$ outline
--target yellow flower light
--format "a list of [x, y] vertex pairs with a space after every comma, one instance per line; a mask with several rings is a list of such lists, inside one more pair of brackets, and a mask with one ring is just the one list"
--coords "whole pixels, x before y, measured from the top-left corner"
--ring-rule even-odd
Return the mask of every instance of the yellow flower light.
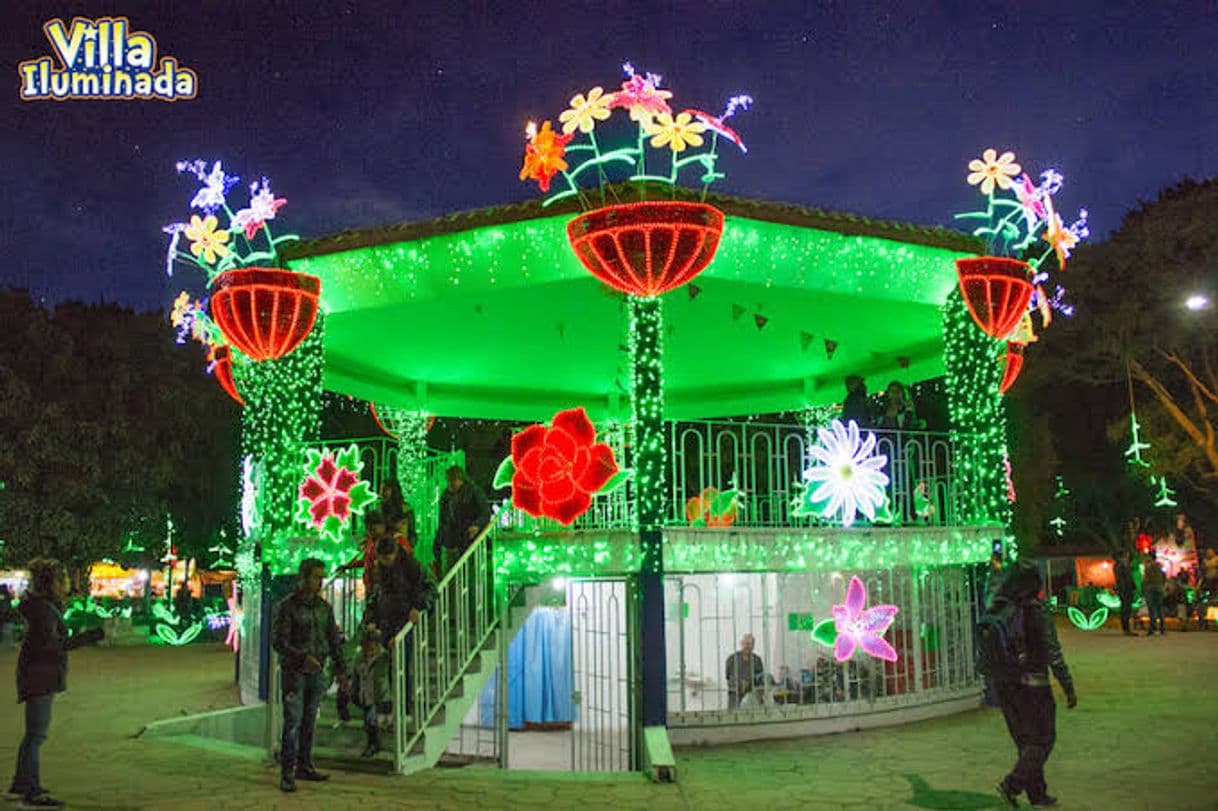
[[981, 159], [973, 159], [967, 167], [971, 170], [966, 181], [971, 185], [980, 185], [982, 194], [991, 194], [996, 186], [1003, 190], [1013, 188], [1012, 178], [1023, 172], [1021, 166], [1015, 162], [1015, 154], [1010, 151], [1005, 152], [999, 157], [995, 149], [990, 148], [984, 151]]
[[563, 133], [569, 135], [577, 131], [587, 134], [592, 132], [597, 121], [607, 120], [611, 114], [610, 106], [614, 98], [613, 94], [605, 95], [602, 87], [596, 86], [589, 91], [586, 98], [583, 94], [577, 94], [570, 100], [570, 108], [559, 115]]
[[670, 113], [660, 113], [655, 116], [654, 120], [643, 125], [646, 134], [652, 136], [651, 145], [656, 148], [667, 146], [675, 153], [683, 152], [687, 147], [697, 147], [702, 145], [703, 139], [700, 133], [705, 131], [706, 125], [701, 122], [692, 120], [692, 115], [687, 112], [682, 112], [674, 118]]
[[222, 258], [230, 252], [226, 244], [229, 238], [228, 230], [217, 229], [218, 221], [214, 215], [209, 215], [202, 219], [197, 215], [192, 215], [190, 223], [185, 230], [185, 235], [191, 242], [191, 253], [196, 257], [202, 256], [205, 262], [209, 264], [214, 264], [218, 258]]
[[1064, 270], [1072, 249], [1077, 246], [1079, 239], [1074, 232], [1066, 228], [1060, 215], [1053, 208], [1051, 196], [1046, 196], [1045, 200], [1046, 206], [1046, 228], [1042, 238], [1051, 245], [1055, 252], [1058, 260], [1060, 269]]

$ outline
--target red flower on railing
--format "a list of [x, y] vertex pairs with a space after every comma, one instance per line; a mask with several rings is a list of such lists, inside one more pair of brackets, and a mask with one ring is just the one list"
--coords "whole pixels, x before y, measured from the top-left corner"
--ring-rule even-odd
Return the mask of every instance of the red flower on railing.
[[567, 526], [590, 508], [593, 495], [602, 489], [620, 470], [609, 445], [596, 442], [595, 429], [584, 410], [580, 407], [560, 412], [553, 419], [549, 428], [540, 424], [531, 426], [513, 436], [511, 461], [514, 469], [511, 479], [513, 505], [536, 517], [549, 517]]

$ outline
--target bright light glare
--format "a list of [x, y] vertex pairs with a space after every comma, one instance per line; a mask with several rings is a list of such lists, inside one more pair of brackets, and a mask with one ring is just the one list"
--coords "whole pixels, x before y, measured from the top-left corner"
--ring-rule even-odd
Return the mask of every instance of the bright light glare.
[[566, 577], [555, 577], [550, 582], [550, 587], [556, 591], [565, 591], [567, 583]]
[[1192, 311], [1198, 311], [1209, 308], [1211, 303], [1208, 297], [1198, 294], [1193, 294], [1186, 299], [1185, 306]]

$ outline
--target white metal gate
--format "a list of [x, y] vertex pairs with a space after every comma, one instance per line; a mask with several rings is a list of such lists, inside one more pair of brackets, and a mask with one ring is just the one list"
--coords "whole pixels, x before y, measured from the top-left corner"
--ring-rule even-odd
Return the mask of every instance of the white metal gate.
[[571, 615], [573, 707], [571, 766], [572, 771], [624, 771], [632, 769], [636, 760], [633, 639], [629, 631], [633, 618], [633, 587], [626, 579], [569, 580], [567, 603]]

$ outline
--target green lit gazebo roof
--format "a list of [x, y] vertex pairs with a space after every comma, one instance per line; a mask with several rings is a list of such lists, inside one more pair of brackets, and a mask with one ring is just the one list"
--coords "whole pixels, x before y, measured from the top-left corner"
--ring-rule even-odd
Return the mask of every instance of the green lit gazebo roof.
[[[344, 233], [300, 244], [290, 253], [290, 267], [322, 277], [326, 389], [449, 417], [543, 420], [562, 408], [583, 404], [594, 420], [628, 415], [625, 300], [582, 268], [564, 234], [573, 210], [527, 203], [418, 223]], [[913, 381], [943, 372], [940, 306], [956, 281], [953, 259], [976, 252], [969, 237], [943, 229], [923, 229], [800, 208], [711, 195], [708, 200], [726, 212], [726, 226], [715, 260], [692, 284], [664, 298], [666, 415], [679, 419], [774, 412], [840, 400], [846, 374], [871, 377], [873, 390], [893, 379]]]

